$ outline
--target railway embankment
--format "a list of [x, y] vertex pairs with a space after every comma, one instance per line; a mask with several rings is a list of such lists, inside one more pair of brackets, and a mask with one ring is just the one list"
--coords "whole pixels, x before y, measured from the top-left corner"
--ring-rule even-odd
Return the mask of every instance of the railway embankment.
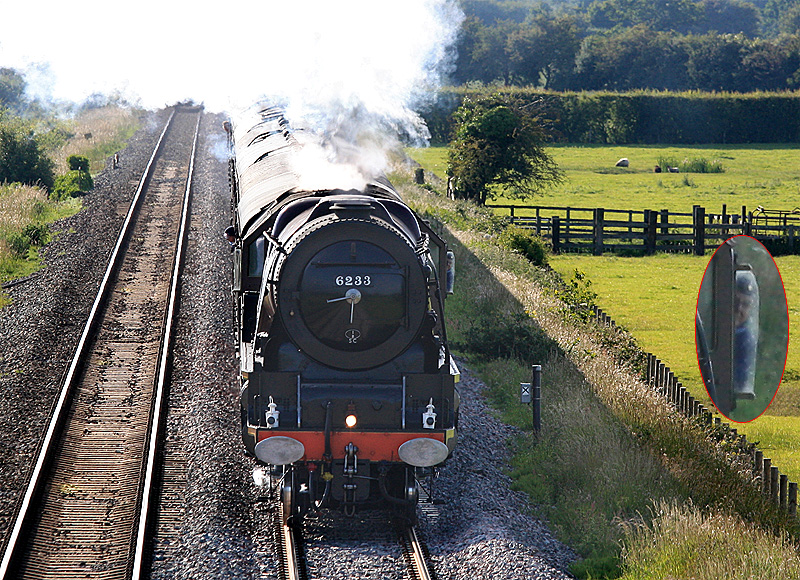
[[[514, 437], [509, 469], [514, 489], [526, 492], [534, 512], [551, 522], [559, 538], [574, 548], [583, 560], [571, 568], [577, 575], [622, 575], [633, 556], [620, 550], [623, 544], [631, 544], [641, 531], [657, 529], [666, 504], [702, 517], [731, 516], [754, 535], [764, 530], [778, 538], [798, 536], [796, 517], [780, 510], [755, 482], [749, 454], [724, 428], [687, 416], [641, 376], [648, 359], [625, 330], [598, 323], [584, 307], [591, 292], [580, 278], [564, 281], [547, 267], [535, 266], [499, 246], [496, 239], [504, 224], [489, 212], [417, 189], [409, 181], [406, 193], [416, 210], [438, 222], [456, 249], [457, 277], [456, 294], [448, 303], [451, 338], [487, 383], [486, 398], [502, 420], [523, 430]], [[530, 381], [530, 364], [542, 364], [542, 429], [537, 437], [531, 429], [531, 409], [519, 403], [519, 383]], [[769, 561], [775, 554], [752, 553], [753, 561]], [[780, 558], [792, 569], [797, 568], [797, 556]], [[752, 551], [746, 534], [739, 546], [742, 552]]]

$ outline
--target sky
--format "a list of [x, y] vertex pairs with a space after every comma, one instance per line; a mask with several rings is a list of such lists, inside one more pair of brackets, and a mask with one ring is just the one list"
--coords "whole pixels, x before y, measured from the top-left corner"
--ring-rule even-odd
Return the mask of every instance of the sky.
[[0, 65], [25, 72], [31, 94], [40, 98], [80, 102], [93, 93], [119, 94], [150, 109], [189, 99], [204, 103], [209, 110], [236, 112], [267, 96], [281, 101], [303, 115], [368, 116], [378, 123], [424, 137], [424, 130], [411, 110], [442, 82], [453, 62], [452, 45], [463, 17], [453, 0], [404, 0], [392, 3], [385, 0], [285, 0], [275, 1], [229, 0], [220, 4], [162, 0], [141, 0], [116, 4], [107, 0], [76, 0], [69, 2], [30, 0], [0, 0]]

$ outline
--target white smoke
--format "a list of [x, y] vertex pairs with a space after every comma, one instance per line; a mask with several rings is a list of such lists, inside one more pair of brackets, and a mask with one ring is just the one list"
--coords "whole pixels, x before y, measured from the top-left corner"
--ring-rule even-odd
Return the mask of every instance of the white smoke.
[[391, 139], [401, 138], [407, 142], [424, 142], [428, 135], [423, 122], [413, 111], [436, 91], [453, 62], [452, 48], [463, 17], [455, 0], [405, 0], [396, 3], [379, 0], [284, 0], [277, 2], [230, 0], [222, 4], [155, 0], [116, 3], [105, 0], [84, 0], [80, 3], [52, 2], [44, 11], [37, 2], [6, 2], [3, 8], [4, 28], [0, 40], [0, 66], [37, 72], [28, 88], [38, 98], [79, 102], [95, 93], [115, 94], [151, 109], [187, 100], [204, 103], [209, 110], [236, 112], [266, 98], [284, 105], [294, 124], [319, 131], [365, 148], [386, 148]]
[[7, 2], [3, 7], [4, 28], [0, 40], [0, 67], [47, 70], [52, 73], [50, 87], [39, 77], [31, 89], [39, 95], [78, 102], [95, 93], [120, 93], [152, 109], [187, 99], [204, 102], [209, 109], [234, 111], [247, 107], [263, 96], [280, 96], [305, 115], [313, 116], [312, 110], [337, 109], [344, 113], [362, 108], [388, 125], [400, 127], [412, 135], [422, 132], [410, 110], [438, 86], [447, 69], [449, 52], [463, 17], [454, 0], [406, 0], [392, 3], [379, 0], [286, 0], [279, 2], [231, 0], [221, 5], [181, 1], [146, 0], [119, 4], [105, 0], [84, 0], [79, 3], [49, 3], [46, 11], [36, 2]]

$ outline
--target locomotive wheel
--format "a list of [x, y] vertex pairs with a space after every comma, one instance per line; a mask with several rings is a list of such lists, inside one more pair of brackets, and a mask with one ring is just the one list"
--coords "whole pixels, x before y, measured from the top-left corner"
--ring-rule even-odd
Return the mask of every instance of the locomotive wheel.
[[291, 525], [290, 519], [294, 514], [294, 509], [296, 505], [294, 483], [294, 471], [292, 471], [284, 482], [281, 488], [280, 505], [282, 525]]

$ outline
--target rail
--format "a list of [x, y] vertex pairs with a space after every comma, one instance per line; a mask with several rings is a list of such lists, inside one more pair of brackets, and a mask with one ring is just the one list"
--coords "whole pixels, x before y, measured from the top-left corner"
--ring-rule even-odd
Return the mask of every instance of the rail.
[[423, 546], [413, 526], [408, 525], [401, 528], [400, 532], [404, 555], [407, 561], [411, 578], [415, 580], [435, 580], [435, 575], [428, 564], [428, 559]]
[[[101, 323], [103, 315], [114, 307], [106, 309], [107, 299], [130, 293], [127, 287], [119, 288], [122, 265], [135, 243], [133, 233], [158, 160], [164, 153], [166, 137], [175, 123], [177, 110], [173, 110], [162, 131], [134, 195], [73, 358], [67, 370], [50, 422], [41, 442], [40, 450], [18, 512], [0, 567], [0, 578], [7, 580], [20, 574], [26, 560], [36, 549], [31, 547], [36, 538], [32, 531], [41, 527], [47, 512], [43, 503], [50, 493], [62, 494], [55, 501], [51, 500], [46, 505], [60, 505], [67, 497], [91, 493], [74, 484], [48, 485], [48, 470], [60, 462], [72, 462], [77, 451], [70, 448], [71, 458], [63, 461], [59, 458], [60, 448], [69, 437], [65, 432], [71, 415], [80, 414], [75, 408], [87, 409], [86, 402], [79, 394], [79, 384], [91, 371], [98, 375], [115, 370], [107, 366], [100, 371], [86, 360], [107, 327]], [[149, 433], [142, 437], [146, 443], [138, 473], [145, 473], [146, 487], [139, 484], [132, 486], [138, 490], [134, 504], [141, 507], [140, 515], [132, 517], [138, 522], [138, 534], [135, 526], [129, 536], [130, 551], [122, 570], [102, 577], [139, 578], [149, 502], [149, 487], [152, 482], [152, 466], [160, 421], [158, 414], [164, 397], [157, 393], [152, 403], [145, 403], [150, 408], [143, 420], [145, 426], [150, 426]], [[176, 268], [180, 265], [191, 184], [191, 161], [182, 204], [178, 238], [173, 238]], [[163, 340], [159, 343], [160, 359], [158, 370], [160, 386], [158, 390], [162, 394], [169, 347]], [[86, 568], [87, 578], [94, 577], [91, 572], [108, 567], [103, 563], [92, 562], [90, 558], [77, 566]], [[169, 307], [174, 308], [178, 276], [176, 271], [170, 280]], [[51, 570], [49, 565], [37, 565], [35, 574], [58, 575], [58, 570]], [[171, 311], [161, 315], [168, 342], [171, 323]], [[198, 114], [191, 154], [194, 159], [201, 114]], [[91, 510], [83, 506], [79, 511], [82, 518], [91, 519]], [[119, 423], [139, 423], [141, 418], [124, 418]], [[123, 458], [117, 455], [110, 460], [121, 464]], [[86, 427], [82, 436], [92, 436], [91, 429]], [[93, 485], [85, 474], [87, 490]], [[92, 442], [86, 445], [94, 450], [98, 445]], [[130, 482], [120, 482], [121, 487], [130, 487]], [[53, 545], [49, 551], [61, 556]], [[103, 439], [103, 432], [99, 430], [98, 439]], [[202, 113], [198, 109], [183, 112]], [[111, 499], [108, 506], [113, 505], [117, 499]], [[129, 387], [132, 401], [134, 388]], [[141, 353], [130, 356], [144, 357]]]

